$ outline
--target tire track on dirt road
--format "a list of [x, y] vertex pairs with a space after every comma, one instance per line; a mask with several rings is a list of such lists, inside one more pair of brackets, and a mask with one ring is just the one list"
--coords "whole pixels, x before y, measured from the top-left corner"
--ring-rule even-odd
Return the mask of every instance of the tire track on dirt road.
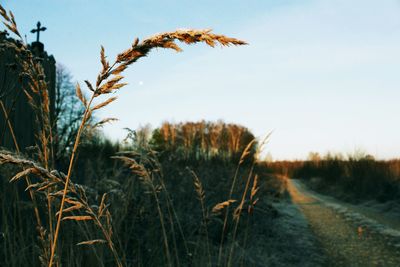
[[[336, 203], [332, 200], [327, 200], [307, 189], [300, 181], [293, 179], [288, 179], [288, 190], [291, 196], [292, 200], [299, 208], [306, 218], [312, 231], [320, 242], [322, 249], [328, 258], [330, 266], [373, 266], [396, 267], [400, 266], [400, 248], [399, 243], [400, 232], [395, 230], [389, 231], [392, 235], [385, 235], [373, 230], [361, 222], [353, 219], [362, 216], [356, 213], [352, 216], [347, 216], [347, 214], [339, 211], [340, 204]], [[343, 207], [349, 213], [353, 212]], [[366, 220], [372, 221], [370, 218]]]

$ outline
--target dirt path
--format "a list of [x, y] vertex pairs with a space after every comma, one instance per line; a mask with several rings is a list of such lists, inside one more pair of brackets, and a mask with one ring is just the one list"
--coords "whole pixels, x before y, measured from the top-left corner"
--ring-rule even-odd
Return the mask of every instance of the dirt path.
[[371, 218], [367, 218], [347, 208], [330, 198], [325, 198], [307, 189], [300, 181], [292, 179], [288, 181], [288, 189], [293, 202], [297, 205], [308, 221], [309, 225], [322, 247], [322, 249], [328, 258], [330, 266], [396, 266], [400, 266], [400, 232], [382, 225], [374, 222]]

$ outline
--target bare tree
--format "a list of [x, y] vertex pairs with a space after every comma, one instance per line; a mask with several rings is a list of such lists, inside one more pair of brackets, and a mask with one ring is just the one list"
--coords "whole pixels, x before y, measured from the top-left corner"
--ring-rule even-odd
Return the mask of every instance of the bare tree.
[[78, 130], [81, 118], [84, 111], [84, 106], [75, 94], [75, 86], [72, 80], [72, 76], [68, 70], [62, 64], [57, 64], [56, 73], [56, 87], [55, 110], [54, 124], [55, 146], [55, 153], [56, 163], [62, 157], [70, 154], [74, 139]]

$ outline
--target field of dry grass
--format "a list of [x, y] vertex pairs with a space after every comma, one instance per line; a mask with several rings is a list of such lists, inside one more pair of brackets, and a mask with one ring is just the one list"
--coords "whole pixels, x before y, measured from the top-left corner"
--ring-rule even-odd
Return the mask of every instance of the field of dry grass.
[[[305, 161], [260, 162], [259, 155], [266, 140], [258, 140], [248, 128], [237, 124], [205, 121], [173, 123], [165, 122], [158, 128], [127, 129], [127, 139], [116, 143], [102, 136], [101, 125], [113, 122], [115, 118], [97, 119], [95, 113], [117, 100], [116, 93], [125, 86], [123, 74], [125, 70], [157, 48], [171, 49], [180, 52], [179, 42], [186, 44], [206, 43], [209, 47], [246, 45], [245, 41], [213, 33], [209, 30], [180, 30], [158, 34], [143, 40], [135, 39], [128, 49], [116, 55], [111, 62], [102, 46], [100, 52], [100, 72], [93, 81], [84, 81], [85, 88], [78, 83], [74, 89], [74, 96], [68, 96], [71, 103], [65, 105], [58, 99], [59, 114], [69, 114], [70, 118], [53, 118], [45, 72], [40, 60], [30, 50], [19, 31], [13, 14], [0, 6], [1, 20], [14, 39], [2, 46], [15, 52], [15, 59], [21, 69], [19, 74], [20, 90], [35, 115], [35, 145], [27, 149], [19, 146], [19, 141], [14, 134], [12, 121], [7, 119], [7, 130], [13, 137], [14, 147], [0, 150], [0, 266], [261, 266], [313, 266], [323, 264], [325, 260], [305, 220], [290, 199], [287, 190], [287, 177], [301, 177], [316, 189], [348, 200], [373, 199], [380, 201], [398, 201], [400, 197], [400, 160], [377, 161], [369, 156], [344, 159], [337, 157], [315, 158]], [[8, 118], [7, 110], [2, 107], [3, 117]], [[65, 74], [59, 69], [58, 78]], [[309, 251], [309, 255], [304, 255], [303, 250]]]
[[[212, 47], [218, 44], [222, 46], [245, 45], [244, 41], [215, 34], [208, 30], [182, 30], [158, 34], [143, 40], [136, 39], [128, 49], [118, 54], [113, 62], [109, 62], [102, 46], [100, 53], [101, 70], [95, 82], [85, 81], [87, 94], [76, 84], [76, 95], [82, 106], [82, 114], [78, 118], [79, 124], [70, 143], [61, 155], [55, 149], [57, 140], [62, 140], [52, 121], [47, 83], [41, 61], [32, 54], [19, 31], [13, 14], [0, 7], [2, 22], [18, 41], [7, 43], [8, 48], [13, 49], [23, 77], [22, 90], [35, 114], [37, 130], [34, 152], [27, 154], [14, 137], [14, 151], [0, 150], [1, 185], [0, 195], [1, 211], [1, 238], [0, 265], [6, 266], [63, 266], [236, 266], [238, 262], [245, 266], [261, 255], [244, 253], [254, 237], [254, 225], [260, 221], [276, 216], [276, 210], [267, 202], [284, 194], [285, 188], [283, 183], [266, 173], [264, 167], [258, 163], [257, 156], [261, 146], [246, 128], [232, 124], [200, 122], [173, 125], [166, 123], [146, 136], [143, 130], [130, 131], [124, 143], [115, 144], [101, 137], [99, 127], [105, 123], [112, 122], [115, 118], [93, 119], [93, 114], [116, 100], [114, 93], [127, 84], [122, 82], [124, 71], [155, 48], [164, 48], [182, 51], [175, 41], [191, 44], [202, 42]], [[12, 122], [8, 121], [8, 132], [13, 133]]]
[[[276, 217], [276, 209], [269, 203], [274, 199], [279, 199], [285, 196], [285, 184], [267, 174], [265, 169], [255, 162], [251, 161], [241, 165], [225, 158], [216, 157], [211, 160], [199, 160], [178, 156], [173, 152], [142, 150], [126, 150], [135, 146], [133, 141], [130, 145], [124, 144], [124, 150], [120, 150], [116, 145], [100, 139], [83, 145], [77, 164], [76, 177], [85, 177], [79, 181], [84, 191], [85, 200], [92, 210], [101, 208], [104, 194], [108, 212], [112, 221], [112, 239], [123, 265], [130, 266], [160, 266], [164, 265], [179, 266], [194, 266], [215, 265], [219, 259], [221, 267], [227, 265], [230, 256], [234, 261], [253, 262], [255, 258], [261, 257], [260, 252], [249, 255], [244, 253], [246, 247], [253, 247], [252, 240], [258, 239], [259, 232], [266, 231], [268, 227], [262, 223]], [[19, 167], [3, 167], [1, 172], [2, 180], [2, 229], [8, 229], [4, 233], [2, 256], [3, 262], [9, 266], [20, 266], [29, 259], [33, 265], [40, 265], [37, 258], [42, 252], [40, 245], [46, 241], [36, 237], [37, 233], [31, 222], [34, 218], [31, 202], [24, 192], [23, 184], [8, 183], [9, 178]], [[63, 221], [63, 229], [60, 233], [60, 241], [63, 247], [57, 252], [58, 260], [64, 265], [69, 266], [96, 265], [113, 266], [112, 253], [103, 242], [104, 236], [88, 217], [76, 217], [79, 221]], [[88, 216], [86, 211], [82, 212], [77, 209], [67, 213], [73, 216]], [[47, 215], [46, 208], [40, 206], [39, 211], [44, 220]], [[230, 197], [232, 180], [236, 175], [237, 181]], [[17, 257], [14, 253], [24, 246], [24, 253]], [[76, 245], [86, 240], [94, 240], [92, 244]], [[42, 204], [46, 196], [39, 195], [38, 199]], [[113, 160], [107, 155], [117, 155], [117, 159]], [[84, 202], [76, 197], [70, 200]], [[66, 206], [72, 208], [78, 203]], [[11, 208], [7, 203], [15, 203]], [[164, 155], [156, 156], [157, 152]], [[60, 202], [55, 200], [54, 205]]]

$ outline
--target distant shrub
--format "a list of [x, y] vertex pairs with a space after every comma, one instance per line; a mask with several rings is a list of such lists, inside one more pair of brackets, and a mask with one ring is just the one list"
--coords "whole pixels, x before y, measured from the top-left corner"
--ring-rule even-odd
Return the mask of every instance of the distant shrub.
[[272, 162], [268, 163], [269, 169], [273, 172], [287, 175], [296, 178], [302, 178], [308, 180], [315, 177], [313, 185], [320, 189], [350, 199], [375, 199], [380, 201], [395, 200], [400, 201], [400, 160], [378, 161], [369, 155], [356, 156], [351, 156], [347, 159], [332, 156], [319, 159], [292, 162], [288, 161]]

